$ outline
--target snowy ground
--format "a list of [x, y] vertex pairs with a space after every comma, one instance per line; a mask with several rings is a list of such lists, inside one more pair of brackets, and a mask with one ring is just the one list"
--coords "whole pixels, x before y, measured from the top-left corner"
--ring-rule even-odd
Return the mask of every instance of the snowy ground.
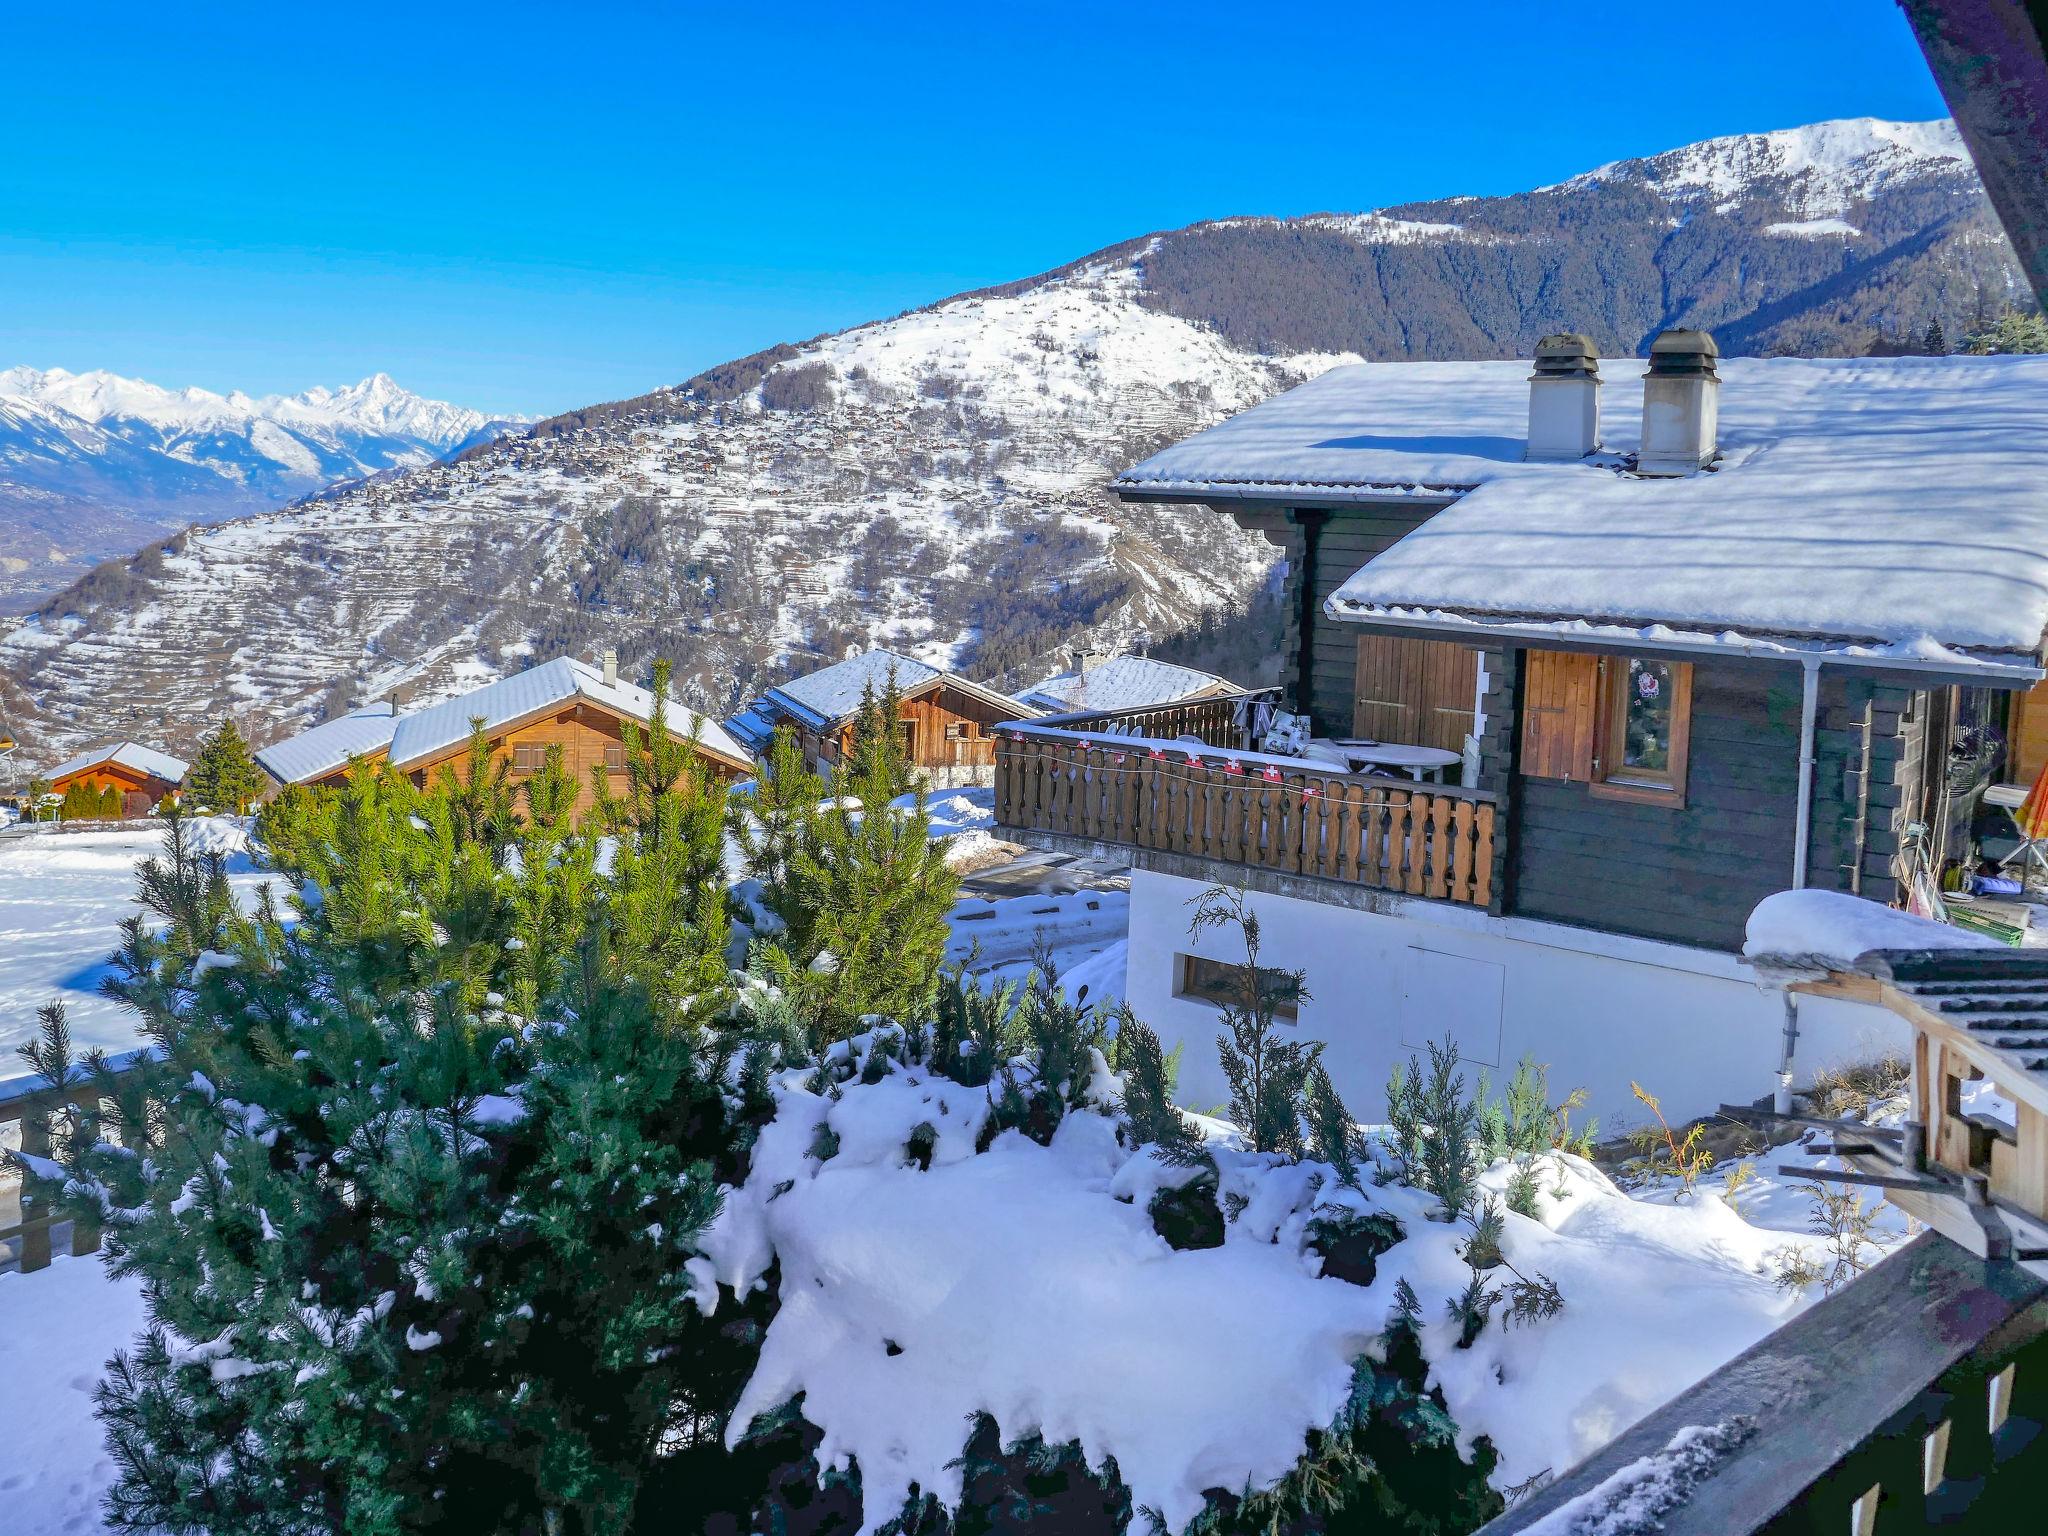
[[[124, 1051], [138, 1044], [128, 1013], [97, 993], [107, 955], [119, 944], [119, 923], [137, 912], [135, 870], [138, 860], [161, 851], [162, 833], [155, 829], [73, 833], [47, 829], [0, 838], [0, 1079], [16, 1075], [15, 1047], [35, 1037], [37, 1008], [55, 999], [64, 1002], [76, 1044]], [[227, 854], [228, 878], [246, 902], [264, 882], [246, 853], [244, 823], [217, 817], [194, 825], [202, 845]]]
[[0, 1473], [0, 1527], [11, 1536], [54, 1536], [101, 1531], [100, 1496], [114, 1477], [91, 1402], [104, 1362], [142, 1330], [145, 1320], [139, 1282], [109, 1280], [97, 1259], [58, 1258], [49, 1268], [31, 1275], [0, 1273]]

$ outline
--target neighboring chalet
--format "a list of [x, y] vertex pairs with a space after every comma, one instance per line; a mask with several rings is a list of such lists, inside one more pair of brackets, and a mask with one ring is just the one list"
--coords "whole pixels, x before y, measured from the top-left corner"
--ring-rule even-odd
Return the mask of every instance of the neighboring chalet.
[[256, 751], [254, 760], [276, 785], [336, 786], [344, 782], [353, 761], [378, 761], [386, 756], [399, 719], [393, 699], [383, 699]]
[[111, 786], [121, 794], [123, 816], [138, 817], [148, 816], [159, 802], [179, 789], [189, 766], [184, 762], [155, 749], [128, 740], [111, 746], [98, 747], [78, 755], [51, 769], [47, 776], [51, 793], [60, 797], [75, 784], [81, 784], [99, 794]]
[[766, 756], [775, 730], [782, 725], [794, 730], [806, 761], [818, 772], [830, 775], [850, 752], [856, 720], [865, 694], [882, 695], [893, 675], [902, 702], [900, 726], [908, 759], [932, 787], [956, 787], [990, 783], [995, 769], [993, 728], [1041, 713], [1035, 707], [913, 658], [878, 648], [793, 679], [770, 690], [727, 726], [754, 754]]
[[1199, 670], [1142, 656], [1118, 655], [1106, 657], [1092, 651], [1075, 650], [1071, 668], [1019, 691], [1014, 697], [1030, 708], [1050, 714], [1137, 710], [1201, 699], [1242, 697], [1247, 691], [1227, 680]]
[[[2048, 579], [2048, 358], [1722, 361], [1703, 332], [1665, 332], [1603, 402], [1601, 364], [1582, 337], [1547, 338], [1535, 362], [1343, 366], [1154, 456], [1114, 481], [1123, 499], [1207, 504], [1266, 534], [1287, 560], [1282, 707], [1309, 716], [1321, 759], [1265, 758], [1234, 733], [1203, 734], [1213, 749], [1129, 748], [1075, 731], [1013, 726], [1000, 745], [996, 817], [1009, 837], [1133, 860], [1129, 1001], [1171, 1037], [1209, 1038], [1216, 962], [1232, 959], [1226, 934], [1188, 935], [1186, 901], [1213, 880], [1255, 890], [1270, 964], [1309, 970], [1301, 1017], [1357, 1105], [1371, 1106], [1395, 1061], [1450, 1035], [1468, 1060], [1499, 1075], [1533, 1053], [1559, 1091], [1584, 1084], [1598, 1112], [1630, 1111], [1632, 1076], [1686, 1116], [1759, 1096], [1794, 1047], [1801, 1068], [1875, 1054], [1903, 1039], [1895, 1018], [1842, 1000], [1809, 1000], [1788, 1039], [1786, 1010], [1737, 964], [1746, 915], [1765, 894], [1810, 885], [1923, 908], [1950, 860], [1967, 865], [1980, 794], [2004, 768], [2016, 699], [2022, 744], [2048, 704], [2038, 691]], [[1451, 786], [1368, 765], [1440, 759], [1469, 735], [1470, 778]]]
[[[387, 761], [421, 786], [443, 765], [460, 767], [467, 755], [474, 721], [481, 721], [496, 760], [506, 762], [515, 785], [543, 765], [549, 746], [563, 746], [566, 766], [580, 786], [578, 813], [594, 803], [593, 770], [621, 776], [625, 773], [624, 722], [644, 728], [654, 713], [654, 694], [618, 678], [615, 658], [608, 653], [600, 667], [561, 657], [425, 708], [395, 713], [389, 703], [375, 704], [263, 749], [257, 761], [280, 783], [335, 784], [345, 778], [351, 758]], [[666, 714], [669, 729], [678, 737], [695, 736], [697, 752], [718, 776], [733, 780], [752, 771], [749, 754], [723, 727], [670, 699]]]

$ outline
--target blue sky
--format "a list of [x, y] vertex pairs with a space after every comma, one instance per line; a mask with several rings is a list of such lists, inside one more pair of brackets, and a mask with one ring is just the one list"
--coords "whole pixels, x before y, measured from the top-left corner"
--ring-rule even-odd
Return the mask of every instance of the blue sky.
[[330, 7], [104, 2], [11, 10], [0, 131], [0, 364], [110, 369], [167, 384], [266, 392], [350, 381], [382, 368], [413, 389], [487, 409], [549, 412], [642, 392], [728, 358], [1043, 269], [1134, 234], [1229, 214], [1351, 210], [1425, 196], [1516, 191], [1610, 160], [1711, 136], [1845, 116], [1932, 118], [1944, 109], [1893, 0], [1712, 0], [1711, 4], [1415, 3], [925, 6], [446, 3]]

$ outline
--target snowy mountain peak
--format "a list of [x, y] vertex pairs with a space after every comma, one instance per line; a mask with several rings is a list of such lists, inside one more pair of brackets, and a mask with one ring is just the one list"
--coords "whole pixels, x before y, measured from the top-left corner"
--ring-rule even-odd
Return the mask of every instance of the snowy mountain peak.
[[1711, 139], [1656, 155], [1613, 162], [1577, 176], [1551, 190], [1578, 188], [1605, 181], [1640, 178], [1674, 201], [1693, 202], [1710, 199], [1722, 207], [1762, 183], [1784, 183], [1802, 210], [1815, 218], [1835, 214], [1901, 178], [1949, 166], [1968, 174], [1968, 155], [1953, 121], [1898, 122], [1866, 117], [1831, 121], [1795, 128]]
[[100, 370], [83, 373], [15, 367], [0, 372], [0, 397], [11, 396], [66, 413], [94, 426], [118, 419], [169, 432], [247, 430], [260, 421], [368, 436], [401, 438], [442, 452], [464, 442], [487, 426], [491, 419], [476, 411], [413, 394], [382, 371], [340, 389], [318, 386], [298, 394], [255, 397], [238, 390], [224, 396], [195, 386], [174, 390]]

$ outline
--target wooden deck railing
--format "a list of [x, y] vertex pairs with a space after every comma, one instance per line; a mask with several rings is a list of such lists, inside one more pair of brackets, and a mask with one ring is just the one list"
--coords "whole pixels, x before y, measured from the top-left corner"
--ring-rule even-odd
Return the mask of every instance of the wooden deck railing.
[[1255, 689], [1245, 693], [1122, 709], [1070, 712], [1040, 717], [1031, 724], [1082, 733], [1114, 731], [1123, 736], [1138, 730], [1147, 740], [1170, 741], [1182, 736], [1192, 736], [1215, 748], [1248, 746], [1234, 720], [1240, 700], [1278, 691], [1271, 689]]
[[[73, 1256], [95, 1253], [101, 1244], [98, 1226], [58, 1216], [46, 1202], [30, 1205], [19, 1169], [0, 1156], [0, 1271], [8, 1267], [9, 1252], [23, 1273], [44, 1269], [52, 1262], [55, 1228], [71, 1225], [69, 1251]], [[0, 1132], [13, 1128], [17, 1135], [9, 1139], [20, 1152], [45, 1159], [53, 1155], [48, 1132], [48, 1118], [68, 1104], [89, 1107], [100, 1102], [100, 1087], [81, 1073], [60, 1092], [39, 1077], [27, 1076], [0, 1081]], [[151, 1053], [145, 1049], [110, 1057], [109, 1066], [118, 1073], [141, 1063]]]
[[1035, 723], [1003, 728], [997, 742], [996, 817], [999, 826], [1151, 849], [1485, 907], [1491, 902], [1496, 803], [1484, 792], [1330, 771], [1302, 763], [1157, 741], [1095, 738]]

